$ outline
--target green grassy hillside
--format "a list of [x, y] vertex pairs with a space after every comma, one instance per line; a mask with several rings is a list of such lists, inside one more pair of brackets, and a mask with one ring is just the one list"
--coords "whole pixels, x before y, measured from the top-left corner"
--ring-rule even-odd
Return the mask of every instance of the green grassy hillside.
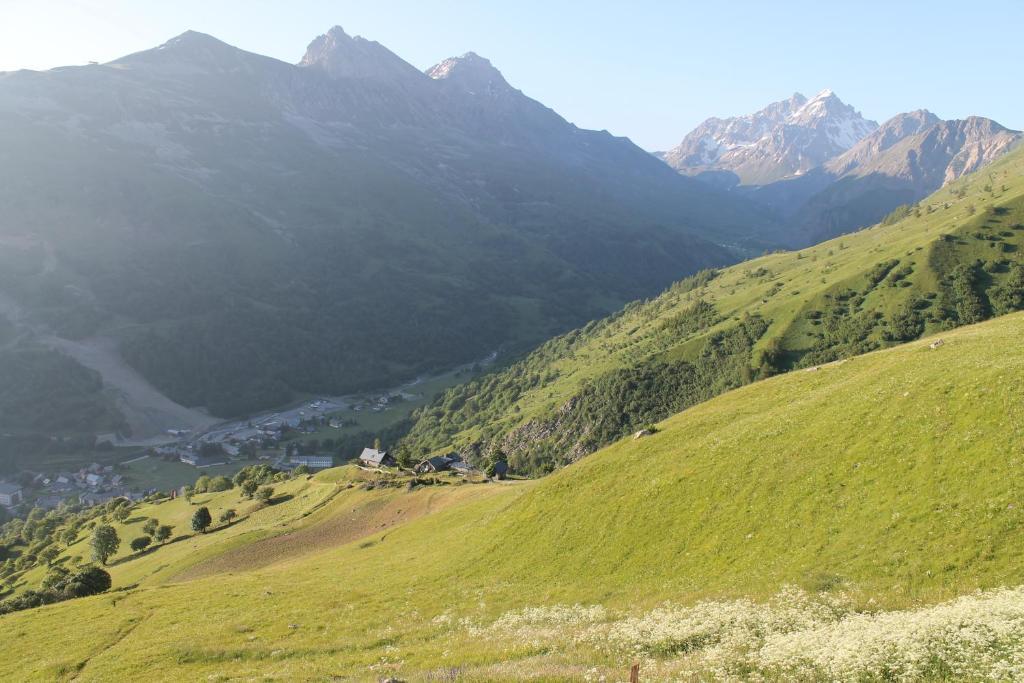
[[[971, 591], [1024, 584], [1024, 487], [1024, 409], [1018, 400], [1024, 387], [1024, 314], [1014, 314], [910, 344], [776, 377], [722, 395], [666, 420], [652, 437], [625, 440], [539, 481], [365, 491], [345, 484], [355, 473], [348, 467], [289, 484], [304, 492], [330, 491], [330, 503], [280, 529], [301, 536], [259, 537], [286, 549], [263, 563], [246, 554], [241, 521], [219, 556], [211, 547], [205, 566], [169, 547], [128, 562], [167, 563], [159, 581], [138, 580], [140, 587], [0, 617], [0, 677], [7, 679], [296, 680], [401, 678], [406, 680], [623, 679], [629, 662], [639, 658], [648, 677], [739, 678], [804, 671], [800, 679], [897, 676], [962, 680], [964, 670], [1006, 679], [1024, 639], [1024, 595], [1006, 590], [941, 604]], [[60, 649], [40, 646], [55, 631], [63, 635]], [[885, 647], [897, 635], [922, 646]], [[372, 521], [369, 504], [392, 511]]]
[[418, 414], [418, 420], [402, 447], [411, 459], [451, 444], [484, 462], [502, 450], [515, 471], [532, 474], [550, 471], [642, 426], [750, 380], [890, 346], [928, 334], [1024, 308], [1024, 148], [977, 173], [957, 181], [917, 205], [901, 209], [875, 227], [797, 252], [777, 253], [682, 281], [654, 300], [632, 304], [617, 314], [552, 340], [513, 366], [453, 389]]
[[[111, 575], [114, 589], [161, 584], [181, 577], [192, 578], [228, 570], [261, 566], [278, 560], [281, 556], [314, 552], [411, 519], [448, 504], [448, 498], [458, 499], [453, 489], [432, 487], [415, 496], [402, 496], [398, 506], [392, 505], [401, 489], [398, 483], [363, 492], [364, 483], [380, 479], [377, 475], [351, 466], [269, 483], [275, 490], [270, 506], [245, 497], [237, 486], [229, 491], [196, 493], [190, 502], [183, 497], [141, 503], [133, 507], [129, 516], [119, 523], [109, 513], [78, 524], [74, 540], [66, 543], [61, 532], [70, 526], [69, 518], [56, 509], [37, 521], [36, 526], [56, 525], [59, 532], [49, 535], [62, 550], [50, 564], [69, 569], [92, 562], [89, 540], [94, 527], [109, 522], [121, 540], [120, 549], [109, 559], [106, 568]], [[25, 569], [3, 574], [8, 596], [37, 588], [48, 572], [47, 563], [40, 561]], [[141, 553], [132, 552], [130, 540], [146, 535], [143, 527], [150, 519], [172, 527], [172, 536], [165, 544], [155, 543]], [[15, 563], [24, 554], [38, 554], [39, 534], [30, 543], [0, 538], [0, 545]], [[208, 508], [215, 523], [207, 533], [195, 533], [191, 528], [192, 515], [201, 505]], [[222, 513], [230, 508], [238, 515], [231, 524], [218, 523]]]

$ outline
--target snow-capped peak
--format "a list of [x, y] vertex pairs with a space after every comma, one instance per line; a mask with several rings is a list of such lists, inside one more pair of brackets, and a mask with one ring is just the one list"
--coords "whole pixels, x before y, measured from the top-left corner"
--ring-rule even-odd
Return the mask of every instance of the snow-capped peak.
[[726, 119], [709, 119], [687, 136], [680, 145], [666, 153], [665, 158], [670, 165], [684, 172], [698, 173], [709, 170], [726, 170], [734, 172], [744, 184], [759, 184], [804, 173], [848, 149], [877, 128], [877, 123], [865, 119], [852, 107], [842, 102], [831, 89], [825, 89], [809, 100], [798, 93], [789, 99], [774, 103], [754, 114]]
[[831, 89], [824, 89], [787, 118], [786, 123], [790, 125], [796, 125], [818, 130], [824, 133], [828, 140], [841, 151], [848, 149], [879, 127], [875, 122], [864, 119], [853, 107], [842, 102]]

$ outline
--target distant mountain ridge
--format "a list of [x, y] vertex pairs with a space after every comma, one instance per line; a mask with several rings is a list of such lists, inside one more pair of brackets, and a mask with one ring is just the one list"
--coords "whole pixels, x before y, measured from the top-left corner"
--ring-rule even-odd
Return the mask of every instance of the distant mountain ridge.
[[983, 117], [944, 121], [925, 109], [899, 114], [878, 126], [841, 101], [830, 89], [809, 100], [798, 93], [750, 115], [724, 119], [710, 118], [685, 137], [681, 144], [659, 157], [679, 172], [737, 192], [770, 209], [781, 220], [792, 226], [788, 241], [792, 246], [803, 246], [845, 232], [873, 224], [901, 204], [915, 202], [965, 174], [975, 171], [1010, 150], [1022, 135]]
[[[1021, 133], [1007, 129], [992, 120], [981, 117], [945, 121], [924, 110], [896, 116], [848, 151], [825, 164], [821, 170], [821, 177], [806, 181], [808, 185], [825, 184], [802, 205], [785, 213], [803, 233], [801, 241], [810, 243], [877, 222], [899, 205], [915, 203], [941, 187], [982, 168], [1006, 153], [1021, 139]], [[762, 190], [769, 195], [774, 188], [768, 187]]]
[[886, 123], [886, 132], [879, 136], [871, 134], [847, 152], [825, 164], [825, 169], [832, 174], [842, 177], [854, 175], [861, 177], [875, 173], [912, 180], [926, 187], [947, 184], [986, 165], [1006, 152], [1020, 137], [1020, 132], [1010, 130], [987, 118], [973, 116], [966, 119], [944, 121], [926, 110], [898, 115]]
[[471, 53], [423, 73], [380, 44], [334, 28], [313, 40], [298, 65], [237, 49], [205, 34], [189, 31], [157, 47], [105, 64], [0, 74], [0, 199], [6, 208], [0, 220], [0, 293], [24, 343], [54, 335], [116, 349], [130, 366], [175, 402], [221, 415], [247, 413], [304, 395], [369, 389], [482, 357], [497, 348], [519, 348], [659, 290], [681, 275], [779, 243], [780, 228], [756, 207], [682, 177], [626, 139], [579, 128], [511, 86], [488, 61]]
[[859, 112], [844, 103], [830, 90], [825, 90], [809, 100], [798, 92], [787, 100], [774, 103], [751, 115], [722, 119], [708, 119], [693, 131], [675, 148], [665, 154], [664, 159], [670, 166], [690, 176], [711, 171], [728, 171], [735, 175], [739, 184], [761, 184], [801, 175], [843, 152], [877, 128], [877, 124], [862, 117]]

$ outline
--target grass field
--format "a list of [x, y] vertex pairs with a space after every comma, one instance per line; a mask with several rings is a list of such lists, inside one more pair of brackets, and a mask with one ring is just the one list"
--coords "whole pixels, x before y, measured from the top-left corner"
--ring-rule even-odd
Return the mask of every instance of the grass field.
[[[650, 675], [681, 676], [695, 666], [706, 677], [776, 667], [784, 640], [801, 633], [865, 639], [896, 620], [925, 620], [933, 629], [913, 631], [929, 645], [947, 643], [952, 622], [983, 630], [995, 618], [1024, 621], [1024, 598], [989, 592], [972, 603], [942, 603], [976, 591], [1024, 584], [1024, 408], [1018, 399], [1024, 387], [1024, 314], [943, 333], [943, 344], [931, 349], [934, 338], [758, 382], [667, 419], [653, 437], [623, 441], [540, 481], [364, 491], [346, 484], [367, 476], [350, 466], [286, 484], [291, 500], [264, 509], [229, 529], [182, 541], [113, 567], [116, 585], [140, 587], [0, 617], [0, 636], [7, 645], [0, 672], [5, 679], [294, 680], [462, 677], [467, 680], [624, 678], [629, 662], [639, 657]], [[891, 665], [937, 678], [962, 679], [921, 661], [895, 663], [882, 656], [867, 672]], [[738, 633], [757, 640], [750, 651], [715, 660]], [[182, 525], [190, 507], [177, 500], [157, 513]], [[963, 656], [1017, 657], [1020, 639], [995, 652], [969, 652]], [[39, 653], [38, 642], [59, 631], [67, 646]], [[239, 501], [228, 491], [207, 501], [215, 508]], [[802, 679], [828, 678], [824, 663], [808, 669]], [[718, 624], [703, 635], [686, 631], [696, 622]]]
[[123, 473], [129, 486], [142, 490], [153, 488], [166, 491], [193, 483], [202, 475], [215, 476], [222, 475], [231, 476], [247, 463], [227, 464], [199, 469], [180, 461], [166, 461], [156, 457], [150, 456], [143, 459], [138, 459], [124, 465]]

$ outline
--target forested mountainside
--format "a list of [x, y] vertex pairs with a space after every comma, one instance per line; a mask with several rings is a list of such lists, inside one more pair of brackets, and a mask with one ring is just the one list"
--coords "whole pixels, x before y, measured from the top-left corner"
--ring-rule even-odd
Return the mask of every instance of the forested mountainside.
[[728, 188], [762, 206], [788, 226], [787, 243], [793, 247], [801, 247], [874, 224], [898, 206], [920, 200], [953, 180], [979, 169], [1003, 155], [1021, 140], [1021, 134], [979, 115], [960, 120], [944, 120], [924, 109], [897, 115], [879, 125], [864, 118], [829, 89], [809, 100], [799, 93], [747, 116], [708, 119], [686, 136], [678, 146], [658, 156], [683, 174], [697, 177], [714, 186]]
[[724, 269], [708, 271], [679, 282], [654, 300], [636, 302], [614, 315], [549, 341], [517, 363], [452, 390], [421, 411], [402, 447], [409, 458], [452, 446], [484, 463], [503, 457], [521, 474], [539, 474], [568, 463], [616, 439], [728, 389], [796, 368], [808, 368], [1024, 308], [1024, 152], [1023, 148], [917, 203], [901, 207], [877, 226], [799, 251], [772, 254]]
[[[1023, 627], [1020, 392], [1024, 387], [1024, 314], [1014, 314], [912, 343], [742, 387], [663, 421], [651, 437], [627, 439], [539, 481], [482, 483], [444, 473], [425, 478], [346, 467], [272, 481], [271, 505], [247, 499], [238, 487], [81, 512], [58, 510], [3, 528], [4, 576], [20, 597], [84, 566], [92, 526], [107, 525], [124, 541], [108, 560], [114, 592], [0, 616], [0, 676], [6, 680], [139, 680], [382, 678], [491, 680], [625, 678], [632, 662], [641, 661], [645, 679], [842, 680], [956, 680], [1007, 679]], [[18, 559], [52, 538], [53, 567], [26, 568]], [[166, 528], [171, 536], [134, 551], [126, 540], [148, 537], [146, 527]], [[216, 521], [202, 534], [189, 526], [201, 508]], [[39, 643], [60, 632], [62, 647], [40, 649]]]
[[[422, 73], [379, 44], [333, 29], [313, 42], [301, 64], [293, 65], [243, 51], [191, 31], [161, 46], [105, 64], [0, 74], [0, 239], [5, 267], [0, 272], [1, 365], [19, 364], [52, 339], [107, 344], [150, 384], [183, 406], [204, 407], [215, 415], [240, 415], [308, 393], [338, 393], [385, 385], [417, 373], [477, 359], [499, 347], [522, 348], [661, 288], [681, 275], [734, 261], [740, 253], [778, 243], [778, 226], [750, 206], [675, 173], [625, 139], [581, 129], [515, 89], [484, 59], [469, 53]], [[90, 415], [111, 412], [103, 390], [60, 388], [90, 404], [64, 418], [83, 430], [111, 426], [106, 417], [94, 424]], [[56, 418], [46, 403], [4, 387], [5, 396], [36, 412], [32, 425]]]

